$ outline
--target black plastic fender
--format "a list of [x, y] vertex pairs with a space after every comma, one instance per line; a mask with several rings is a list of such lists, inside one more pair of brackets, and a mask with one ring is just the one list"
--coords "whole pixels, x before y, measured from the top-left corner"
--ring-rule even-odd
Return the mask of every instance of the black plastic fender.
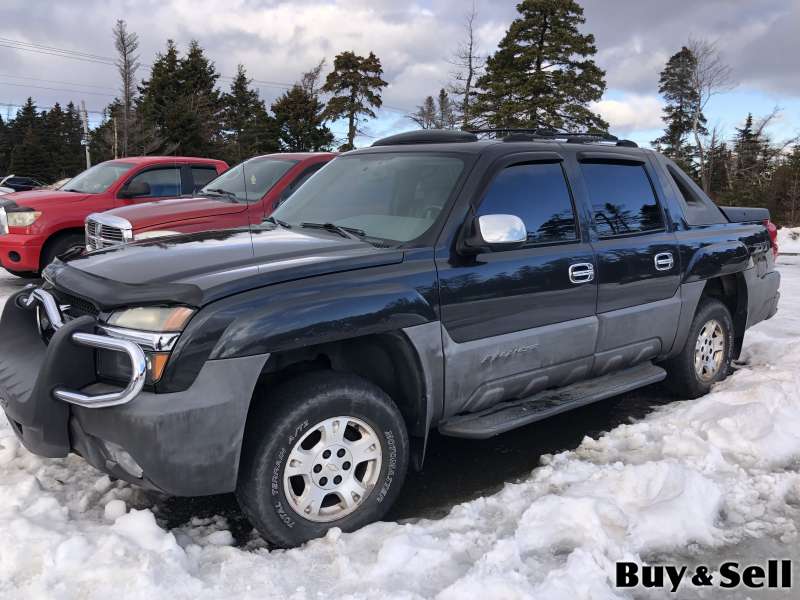
[[744, 242], [736, 240], [719, 242], [702, 247], [693, 254], [685, 270], [682, 283], [689, 283], [744, 271], [751, 265], [750, 253]]

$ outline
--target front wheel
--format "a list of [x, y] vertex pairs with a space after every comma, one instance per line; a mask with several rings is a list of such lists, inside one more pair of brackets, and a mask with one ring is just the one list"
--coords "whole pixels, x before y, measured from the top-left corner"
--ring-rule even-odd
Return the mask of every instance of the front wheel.
[[313, 373], [288, 382], [255, 400], [258, 404], [250, 416], [237, 489], [237, 496], [243, 511], [263, 537], [277, 546], [290, 547], [324, 535], [333, 526], [350, 532], [383, 517], [399, 493], [406, 473], [408, 461], [408, 437], [402, 416], [390, 398], [377, 386], [359, 377], [325, 371]]
[[709, 392], [713, 384], [726, 378], [730, 370], [733, 348], [733, 325], [729, 310], [721, 301], [711, 298], [702, 298], [693, 320], [685, 345], [679, 354], [665, 363], [669, 375], [664, 383], [679, 396], [687, 398], [696, 398]]

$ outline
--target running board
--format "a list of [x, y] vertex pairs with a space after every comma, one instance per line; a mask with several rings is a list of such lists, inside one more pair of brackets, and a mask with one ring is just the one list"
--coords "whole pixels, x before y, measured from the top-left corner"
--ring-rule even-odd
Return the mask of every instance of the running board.
[[581, 381], [558, 389], [545, 390], [523, 399], [503, 402], [483, 411], [453, 417], [439, 425], [438, 430], [444, 435], [463, 438], [484, 439], [558, 414], [579, 407], [615, 396], [640, 387], [662, 381], [666, 376], [665, 370], [649, 362], [588, 380]]

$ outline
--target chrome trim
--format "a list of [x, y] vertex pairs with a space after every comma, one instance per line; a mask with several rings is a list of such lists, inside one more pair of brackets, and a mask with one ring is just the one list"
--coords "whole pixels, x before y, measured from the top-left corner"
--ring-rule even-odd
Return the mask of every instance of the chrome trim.
[[667, 271], [671, 269], [674, 265], [674, 259], [672, 253], [669, 252], [657, 253], [654, 258], [654, 262], [656, 270], [661, 271]]
[[128, 403], [136, 397], [142, 390], [145, 383], [147, 363], [143, 350], [135, 343], [130, 341], [112, 338], [108, 336], [77, 332], [72, 335], [72, 340], [81, 345], [124, 353], [128, 355], [132, 369], [131, 378], [126, 387], [120, 391], [92, 396], [66, 389], [56, 389], [53, 393], [57, 399], [73, 404], [89, 408], [101, 408], [115, 406]]
[[[37, 300], [43, 308], [52, 327], [56, 330], [63, 326], [64, 322], [60, 311], [54, 297], [49, 293], [41, 289], [34, 289], [27, 298], [23, 300], [24, 305], [29, 308], [33, 305]], [[37, 306], [37, 323], [40, 319], [40, 317]]]
[[178, 332], [163, 333], [149, 332], [124, 328], [120, 328], [104, 325], [98, 325], [98, 328], [112, 338], [130, 341], [149, 350], [158, 351], [171, 351], [174, 347], [180, 335]]
[[517, 215], [499, 214], [489, 214], [478, 217], [478, 226], [482, 240], [488, 244], [516, 244], [525, 242], [527, 239], [527, 231], [524, 223]]
[[[85, 241], [87, 249], [93, 250], [126, 244], [133, 240], [133, 231], [132, 224], [126, 219], [114, 215], [110, 215], [102, 213], [92, 213], [85, 218]], [[103, 234], [106, 229], [118, 232], [112, 237]]]
[[568, 272], [570, 281], [574, 284], [586, 283], [594, 280], [594, 267], [592, 263], [576, 263], [569, 266]]

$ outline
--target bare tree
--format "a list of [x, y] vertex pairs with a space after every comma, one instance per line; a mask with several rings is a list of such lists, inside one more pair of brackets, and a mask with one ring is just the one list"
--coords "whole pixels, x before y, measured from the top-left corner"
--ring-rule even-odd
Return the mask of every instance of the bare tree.
[[692, 129], [698, 156], [702, 186], [707, 194], [710, 190], [710, 180], [707, 161], [707, 145], [700, 131], [702, 127], [701, 116], [711, 98], [735, 87], [731, 67], [724, 63], [715, 43], [706, 40], [689, 38], [688, 47], [696, 60], [690, 77], [691, 85], [698, 100], [692, 115]]
[[485, 58], [477, 53], [475, 29], [475, 24], [477, 17], [477, 10], [473, 2], [471, 11], [466, 15], [462, 39], [449, 61], [455, 69], [452, 75], [454, 81], [449, 87], [451, 94], [456, 98], [455, 102], [459, 108], [461, 125], [462, 129], [467, 129], [472, 125], [473, 117], [471, 109], [475, 82], [482, 72], [485, 65]]
[[139, 46], [138, 34], [128, 31], [126, 22], [118, 19], [113, 29], [113, 35], [118, 56], [116, 64], [121, 80], [122, 106], [122, 141], [121, 156], [127, 156], [129, 140], [131, 117], [131, 112], [136, 85], [136, 71], [140, 65], [137, 50]]
[[422, 105], [418, 106], [415, 112], [406, 116], [413, 121], [422, 129], [432, 129], [436, 128], [437, 110], [433, 96], [428, 96], [424, 101]]
[[324, 57], [317, 65], [308, 71], [302, 74], [300, 82], [300, 86], [311, 96], [319, 96], [321, 89], [322, 72], [328, 64]]

